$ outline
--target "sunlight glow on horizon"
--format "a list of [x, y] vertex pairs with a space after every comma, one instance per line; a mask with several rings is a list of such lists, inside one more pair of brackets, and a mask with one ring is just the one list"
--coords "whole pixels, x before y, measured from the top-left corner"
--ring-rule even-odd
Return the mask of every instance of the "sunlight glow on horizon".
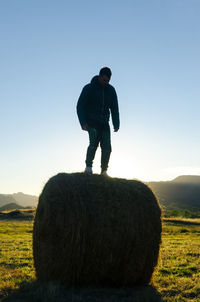
[[186, 175], [200, 175], [200, 168], [190, 167], [178, 167], [174, 168], [167, 168], [163, 170], [159, 171], [153, 171], [153, 173], [147, 173], [140, 171], [140, 172], [135, 170], [135, 175], [130, 171], [123, 168], [121, 170], [117, 169], [110, 169], [110, 171], [109, 175], [112, 177], [117, 177], [129, 179], [135, 179], [139, 180], [143, 182], [151, 182], [170, 181], [174, 179], [179, 176]]
[[[200, 167], [186, 167], [188, 166], [183, 167], [167, 168], [160, 171], [153, 171], [153, 173], [148, 172], [148, 175], [145, 170], [134, 169], [135, 174], [121, 163], [116, 166], [111, 165], [108, 170], [108, 174], [112, 177], [130, 179], [135, 179], [144, 182], [149, 182], [170, 181], [181, 175], [200, 175]], [[20, 183], [17, 184], [17, 188], [13, 190], [7, 186], [2, 192], [1, 190], [0, 194], [11, 194], [20, 192], [31, 195], [39, 196], [44, 186], [48, 179], [52, 177], [58, 173], [82, 173], [84, 170], [84, 164], [83, 169], [75, 170], [76, 169], [60, 170], [58, 169], [53, 171], [48, 175], [42, 179], [37, 178], [37, 183], [35, 183], [35, 190], [33, 192], [32, 184], [27, 182], [24, 187], [28, 188], [24, 190], [20, 187]], [[100, 174], [100, 168], [95, 160], [93, 171], [94, 174]], [[36, 188], [41, 188], [37, 190]]]

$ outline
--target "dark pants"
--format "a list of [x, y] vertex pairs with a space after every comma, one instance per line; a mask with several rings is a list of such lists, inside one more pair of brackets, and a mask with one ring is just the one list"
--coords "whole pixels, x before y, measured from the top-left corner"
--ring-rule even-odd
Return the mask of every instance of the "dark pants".
[[111, 152], [110, 127], [108, 126], [100, 129], [97, 129], [89, 127], [88, 131], [89, 135], [89, 145], [87, 151], [86, 159], [86, 163], [87, 167], [92, 167], [96, 151], [99, 144], [100, 142], [101, 152], [101, 168], [102, 172], [107, 170]]

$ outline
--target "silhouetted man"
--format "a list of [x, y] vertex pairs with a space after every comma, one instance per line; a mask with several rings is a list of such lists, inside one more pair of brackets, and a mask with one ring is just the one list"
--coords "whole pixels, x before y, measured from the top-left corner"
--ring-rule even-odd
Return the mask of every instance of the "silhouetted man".
[[119, 130], [119, 115], [117, 95], [114, 87], [109, 84], [110, 79], [112, 74], [110, 68], [105, 67], [100, 70], [99, 75], [92, 78], [91, 83], [86, 85], [83, 89], [79, 98], [77, 105], [77, 112], [80, 124], [83, 130], [88, 131], [89, 137], [89, 145], [87, 150], [86, 159], [86, 164], [85, 173], [88, 173], [92, 174], [92, 168], [93, 162], [97, 148], [100, 142], [101, 150], [101, 174], [107, 177], [107, 170], [110, 157], [111, 149], [110, 129], [109, 124], [110, 111], [111, 111], [112, 121], [115, 133]]

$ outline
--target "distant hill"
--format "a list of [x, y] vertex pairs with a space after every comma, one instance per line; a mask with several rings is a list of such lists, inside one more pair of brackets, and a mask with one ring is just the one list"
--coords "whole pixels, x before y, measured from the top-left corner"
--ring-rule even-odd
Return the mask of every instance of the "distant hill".
[[10, 203], [5, 205], [1, 207], [0, 206], [0, 211], [7, 211], [15, 209], [22, 209], [23, 207], [15, 203]]
[[6, 194], [0, 194], [0, 207], [6, 204], [11, 203], [16, 203], [16, 201], [13, 197], [13, 196], [9, 194], [10, 195]]
[[185, 176], [180, 176], [171, 181], [161, 182], [149, 182], [148, 184], [152, 189], [158, 198], [162, 207], [166, 210], [179, 209], [183, 210], [187, 209], [191, 211], [200, 211], [200, 176], [184, 175]]
[[200, 176], [192, 175], [182, 175], [184, 176], [179, 176], [172, 181], [173, 182], [177, 183], [190, 184], [195, 184], [200, 185]]
[[37, 196], [36, 196], [25, 194], [21, 192], [17, 193], [15, 193], [12, 195], [14, 199], [15, 199], [18, 204], [24, 207], [35, 207], [37, 206], [38, 198]]
[[1, 207], [7, 204], [14, 203], [20, 206], [22, 206], [22, 208], [32, 207], [36, 207], [37, 206], [38, 198], [37, 196], [30, 195], [19, 192], [20, 193], [15, 193], [11, 195], [12, 194], [0, 194], [0, 207]]

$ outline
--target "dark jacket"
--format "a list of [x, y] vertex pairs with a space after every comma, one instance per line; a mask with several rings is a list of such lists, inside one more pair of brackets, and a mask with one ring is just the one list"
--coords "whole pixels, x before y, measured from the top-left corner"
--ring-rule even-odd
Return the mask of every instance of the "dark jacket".
[[86, 85], [83, 89], [80, 95], [77, 105], [77, 112], [80, 124], [82, 126], [86, 124], [91, 127], [97, 128], [108, 124], [110, 116], [110, 110], [111, 112], [114, 129], [119, 129], [119, 113], [117, 95], [114, 87], [109, 84], [105, 87], [102, 87], [98, 80], [98, 76], [92, 77], [91, 83]]

